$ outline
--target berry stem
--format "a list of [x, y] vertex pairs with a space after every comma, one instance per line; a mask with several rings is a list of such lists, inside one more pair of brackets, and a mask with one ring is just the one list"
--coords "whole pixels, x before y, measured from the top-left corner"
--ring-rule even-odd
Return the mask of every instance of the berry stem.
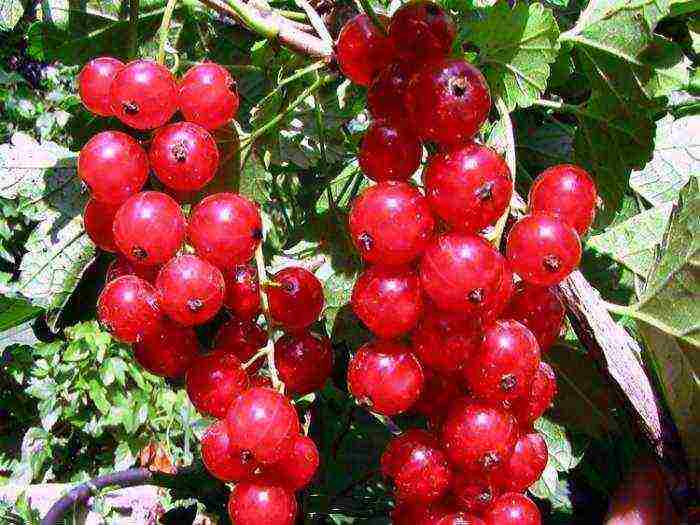
[[333, 48], [334, 42], [327, 28], [325, 23], [314, 8], [305, 0], [296, 0], [296, 5], [303, 9], [311, 24], [320, 38], [321, 38], [328, 47]]
[[387, 29], [382, 23], [377, 14], [374, 10], [369, 0], [358, 0], [364, 11], [369, 17], [377, 28], [386, 36], [388, 33]]
[[165, 60], [165, 49], [168, 39], [168, 34], [170, 25], [175, 8], [177, 4], [178, 0], [168, 0], [165, 9], [159, 31], [159, 46], [156, 61], [160, 64], [164, 64]]
[[[515, 141], [513, 131], [512, 122], [506, 105], [502, 99], [499, 97], [496, 101], [496, 106], [501, 119], [505, 124], [505, 134], [503, 147], [505, 148], [505, 159], [511, 174], [513, 184], [514, 184], [517, 166], [515, 152]], [[500, 246], [506, 223], [511, 211], [512, 204], [509, 204], [494, 226], [493, 232], [489, 235], [489, 239], [496, 247]]]
[[[266, 320], [266, 327], [268, 335], [268, 342], [266, 346], [263, 350], [267, 357], [267, 361], [272, 383], [274, 389], [282, 393], [284, 392], [285, 385], [280, 379], [275, 363], [275, 350], [273, 337], [274, 333], [274, 329], [270, 312], [267, 294], [265, 290], [265, 286], [260, 286], [261, 307]], [[262, 241], [258, 246], [255, 252], [255, 261], [259, 279], [261, 283], [268, 281], [264, 258]]]
[[129, 57], [133, 59], [137, 57], [138, 47], [138, 37], [139, 33], [138, 29], [139, 15], [139, 8], [140, 0], [129, 0], [129, 20], [128, 43], [128, 48]]

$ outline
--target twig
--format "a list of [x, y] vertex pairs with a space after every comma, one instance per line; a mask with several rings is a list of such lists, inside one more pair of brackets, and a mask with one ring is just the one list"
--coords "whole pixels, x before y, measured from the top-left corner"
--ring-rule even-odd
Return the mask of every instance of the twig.
[[160, 28], [159, 29], [159, 44], [157, 56], [157, 62], [162, 65], [165, 61], [165, 49], [167, 42], [170, 25], [175, 8], [177, 4], [178, 0], [168, 0], [163, 16]]
[[266, 320], [268, 340], [265, 351], [272, 384], [274, 389], [283, 393], [285, 386], [281, 381], [275, 363], [274, 328], [269, 308], [269, 303], [267, 293], [263, 284], [267, 279], [267, 275], [262, 247], [263, 243], [261, 241], [255, 252], [255, 261], [257, 268], [258, 278], [261, 284], [260, 289], [261, 307]]
[[319, 37], [323, 40], [330, 49], [333, 49], [334, 42], [327, 28], [325, 23], [320, 16], [307, 0], [296, 0], [296, 4], [303, 9]]

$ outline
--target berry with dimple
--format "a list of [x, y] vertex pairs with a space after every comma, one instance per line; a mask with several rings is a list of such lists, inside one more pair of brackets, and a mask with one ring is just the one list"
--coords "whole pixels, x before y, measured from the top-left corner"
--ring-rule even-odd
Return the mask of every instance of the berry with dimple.
[[450, 408], [442, 428], [441, 441], [448, 458], [457, 467], [466, 471], [488, 473], [506, 462], [512, 453], [518, 436], [518, 428], [515, 418], [505, 410], [466, 398], [462, 398], [454, 402]]
[[124, 133], [115, 131], [105, 131], [93, 136], [85, 145], [79, 154], [77, 170], [80, 177], [90, 190], [93, 198], [102, 202], [117, 204], [122, 203], [141, 190], [147, 179], [149, 167], [148, 160], [146, 153], [136, 140]]
[[539, 286], [548, 286], [557, 284], [565, 278], [578, 266], [581, 256], [581, 245], [578, 235], [574, 229], [565, 223], [553, 216], [538, 213], [528, 215], [517, 222], [512, 228], [509, 233], [506, 246], [506, 255], [513, 269], [523, 280]]
[[409, 81], [415, 72], [417, 65], [399, 62], [395, 62], [382, 69], [376, 76], [369, 87], [367, 94], [367, 103], [368, 109], [373, 118], [378, 120], [383, 119], [394, 125], [399, 125], [413, 132], [405, 102]]
[[197, 337], [193, 329], [189, 327], [184, 327], [166, 318], [161, 322], [158, 330], [153, 333], [146, 334], [141, 341], [134, 344], [133, 348], [135, 360], [144, 368], [155, 375], [175, 379], [184, 375], [198, 355], [199, 351], [199, 345]]
[[392, 468], [392, 475], [396, 490], [397, 499], [404, 501], [408, 500], [423, 503], [428, 503], [439, 500], [448, 489], [452, 475], [447, 459], [437, 445], [431, 445], [423, 442], [416, 441], [403, 444], [402, 450], [395, 456]]
[[485, 525], [485, 522], [480, 517], [460, 512], [445, 514], [432, 523], [435, 525]]
[[117, 248], [114, 241], [113, 227], [114, 217], [118, 209], [119, 205], [100, 202], [93, 198], [88, 201], [85, 207], [83, 214], [83, 219], [85, 230], [90, 238], [100, 249], [111, 252], [116, 252]]
[[381, 182], [389, 180], [401, 181], [410, 178], [420, 165], [422, 154], [422, 146], [419, 140], [409, 131], [403, 127], [383, 121], [375, 121], [370, 125], [363, 138], [360, 147], [358, 157], [360, 167], [365, 175], [376, 182]]
[[497, 495], [496, 489], [493, 485], [486, 477], [476, 475], [469, 473], [460, 472], [455, 474], [451, 489], [456, 505], [461, 509], [465, 511], [481, 514], [489, 509], [492, 505]]
[[121, 253], [133, 262], [143, 265], [155, 265], [164, 263], [174, 256], [184, 242], [187, 224], [179, 206], [170, 196], [160, 192], [146, 191], [133, 196], [122, 205], [117, 212], [114, 222], [114, 232], [115, 242]]
[[180, 191], [192, 191], [201, 189], [214, 178], [219, 162], [219, 153], [216, 143], [211, 135], [204, 127], [188, 122], [178, 122], [164, 127], [157, 130], [153, 138], [149, 152], [150, 163], [158, 179], [167, 187]]
[[214, 317], [223, 305], [225, 284], [223, 276], [220, 270], [206, 261], [196, 256], [185, 254], [172, 259], [164, 265], [157, 278], [156, 285], [161, 297], [161, 307], [166, 314], [179, 323], [185, 325], [196, 325], [205, 323]]
[[531, 212], [536, 213], [540, 212], [554, 215], [574, 228], [579, 235], [586, 234], [595, 216], [596, 206], [598, 197], [596, 187], [591, 176], [586, 170], [574, 165], [565, 164], [551, 167], [542, 172], [533, 183], [529, 195], [529, 204]]
[[319, 318], [324, 304], [323, 289], [319, 280], [309, 271], [300, 267], [289, 267], [281, 270], [272, 276], [271, 281], [275, 284], [267, 286], [266, 290], [269, 303], [270, 314], [274, 322], [279, 324], [290, 330], [300, 330], [306, 328]]
[[440, 425], [451, 403], [456, 399], [464, 395], [464, 391], [460, 387], [462, 383], [455, 378], [446, 376], [435, 372], [428, 368], [424, 368], [424, 375], [425, 377], [423, 389], [420, 397], [417, 402], [413, 405], [412, 409], [428, 418], [431, 428], [438, 428]]
[[142, 130], [157, 128], [164, 125], [174, 114], [178, 108], [178, 98], [177, 85], [173, 76], [167, 68], [151, 60], [137, 60], [129, 63], [116, 73], [110, 89], [111, 108], [115, 116], [130, 127]]
[[492, 478], [495, 484], [505, 492], [523, 492], [540, 478], [546, 466], [548, 458], [548, 449], [545, 441], [540, 434], [534, 432], [521, 435], [517, 442], [513, 453], [507, 462], [494, 472]]
[[360, 404], [367, 406], [371, 411], [386, 415], [394, 415], [408, 410], [419, 398], [423, 388], [424, 376], [420, 363], [408, 346], [398, 342], [382, 340], [366, 344], [360, 348], [350, 362], [348, 369], [348, 385], [351, 392]]
[[214, 63], [208, 62], [192, 66], [179, 81], [179, 107], [186, 120], [199, 125], [207, 129], [218, 129], [234, 119], [238, 111], [240, 101], [236, 83], [226, 68]]
[[237, 525], [294, 525], [297, 511], [297, 504], [293, 492], [286, 488], [265, 478], [255, 477], [255, 478], [237, 483], [231, 492], [227, 508], [231, 521]]
[[527, 429], [531, 428], [532, 424], [549, 408], [557, 392], [556, 376], [550, 365], [543, 361], [541, 361], [530, 386], [529, 392], [521, 398], [514, 401], [511, 406], [512, 411], [522, 428]]
[[425, 251], [433, 235], [435, 222], [425, 197], [413, 186], [405, 182], [387, 181], [368, 188], [354, 201], [348, 218], [350, 232], [353, 242], [364, 259], [370, 263], [386, 265], [401, 265], [413, 261]]
[[503, 316], [518, 321], [529, 329], [537, 339], [541, 352], [547, 351], [559, 336], [563, 322], [565, 311], [563, 304], [553, 288], [534, 285], [521, 281], [515, 287], [515, 291], [506, 311]]
[[318, 449], [314, 441], [307, 436], [299, 434], [294, 436], [288, 452], [279, 460], [273, 464], [268, 466], [268, 474], [276, 479], [280, 479], [283, 484], [291, 489], [296, 491], [302, 489], [309, 484], [318, 469], [320, 462], [320, 457]]
[[512, 492], [503, 494], [497, 498], [489, 512], [483, 515], [486, 525], [541, 525], [541, 516], [538, 508], [531, 500], [522, 494]]
[[105, 282], [107, 283], [125, 275], [134, 275], [151, 283], [155, 282], [160, 268], [159, 266], [147, 266], [135, 264], [127, 259], [122, 255], [118, 255], [116, 259], [109, 264], [106, 274]]
[[333, 352], [330, 340], [326, 337], [307, 332], [296, 334], [285, 334], [275, 344], [275, 362], [281, 380], [285, 385], [289, 393], [300, 396], [313, 392], [322, 388], [330, 375], [333, 364]]
[[391, 478], [395, 477], [399, 469], [408, 459], [412, 450], [418, 446], [422, 446], [439, 449], [439, 441], [432, 433], [419, 429], [410, 429], [390, 439], [381, 457], [381, 470], [383, 475]]
[[412, 342], [414, 351], [423, 364], [442, 374], [449, 374], [460, 370], [469, 363], [470, 358], [478, 349], [481, 342], [482, 333], [478, 322], [462, 315], [448, 312], [440, 311], [431, 307], [426, 309], [426, 314], [412, 334]]
[[[252, 320], [233, 318], [220, 327], [216, 335], [214, 341], [214, 350], [233, 354], [243, 363], [247, 362], [267, 344], [268, 336], [264, 330]], [[253, 374], [261, 368], [263, 360], [258, 360], [250, 365], [247, 369], [248, 373]]]
[[406, 62], [417, 63], [426, 63], [447, 56], [451, 50], [457, 31], [454, 23], [450, 16], [437, 4], [428, 0], [419, 0], [419, 1], [407, 3], [396, 11], [392, 17], [389, 32], [399, 57]]
[[108, 329], [115, 338], [126, 343], [133, 343], [142, 339], [146, 335], [153, 333], [159, 329], [163, 316], [158, 303], [157, 293], [154, 287], [144, 280], [132, 275], [128, 275], [116, 279], [106, 284], [99, 297], [97, 305], [98, 318]]
[[209, 472], [221, 481], [227, 482], [243, 480], [251, 477], [259, 465], [254, 459], [250, 452], [242, 451], [235, 446], [228, 435], [228, 429], [225, 420], [220, 420], [213, 423], [206, 431], [201, 440], [201, 449], [202, 461]]
[[257, 271], [251, 265], [236, 265], [229, 270], [223, 270], [224, 277], [226, 285], [226, 291], [224, 299], [224, 304], [232, 314], [244, 319], [251, 319], [257, 316], [260, 312], [260, 292]]
[[451, 145], [463, 143], [472, 139], [488, 116], [492, 104], [487, 83], [480, 71], [466, 61], [459, 59], [444, 59], [427, 65], [411, 78], [406, 94], [406, 104], [411, 114], [413, 127], [421, 138], [437, 142], [443, 145]]
[[110, 97], [110, 90], [112, 82], [117, 72], [124, 67], [124, 63], [117, 59], [112, 57], [105, 56], [96, 58], [87, 63], [82, 69], [78, 76], [78, 84], [81, 101], [88, 110], [93, 113], [102, 116], [110, 116], [113, 114]]
[[192, 403], [198, 411], [221, 419], [227, 414], [227, 410], [233, 401], [249, 387], [249, 378], [240, 361], [235, 355], [219, 351], [215, 351], [208, 354], [200, 356], [193, 362], [186, 374], [186, 390]]
[[462, 147], [435, 154], [429, 160], [423, 174], [426, 194], [433, 212], [447, 222], [455, 230], [470, 233], [477, 233], [486, 227], [496, 222], [506, 209], [512, 196], [513, 186], [510, 170], [501, 156], [486, 146], [470, 143]]
[[218, 193], [204, 198], [192, 211], [189, 218], [188, 238], [198, 255], [223, 270], [238, 264], [246, 263], [251, 259], [262, 238], [262, 220], [257, 205], [240, 195], [232, 193]]
[[391, 339], [409, 332], [416, 324], [423, 315], [423, 301], [420, 283], [417, 273], [409, 267], [405, 266], [393, 267], [373, 266], [366, 269], [360, 276], [354, 285], [351, 301], [353, 311], [374, 334], [380, 338]]
[[[368, 86], [376, 74], [391, 61], [394, 51], [391, 41], [373, 22], [367, 14], [359, 14], [345, 23], [338, 37], [336, 48], [336, 57], [340, 68], [344, 75], [355, 83], [364, 86]], [[387, 18], [382, 16], [380, 20], [385, 24]]]

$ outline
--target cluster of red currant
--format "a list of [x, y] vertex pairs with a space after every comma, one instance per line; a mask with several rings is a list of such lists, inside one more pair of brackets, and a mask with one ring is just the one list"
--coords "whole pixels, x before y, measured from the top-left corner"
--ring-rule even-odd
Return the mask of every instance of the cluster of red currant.
[[[533, 422], [543, 414], [557, 392], [554, 371], [540, 358], [559, 335], [565, 311], [552, 286], [562, 281], [580, 263], [580, 238], [594, 218], [597, 194], [590, 175], [580, 168], [568, 165], [552, 167], [537, 177], [530, 194], [530, 213], [510, 228], [504, 256], [479, 234], [505, 214], [513, 193], [513, 178], [507, 165], [497, 153], [473, 139], [488, 116], [492, 101], [483, 75], [465, 60], [448, 58], [457, 32], [448, 14], [432, 2], [419, 0], [402, 6], [382, 30], [364, 13], [350, 20], [340, 33], [337, 52], [340, 68], [352, 81], [368, 87], [368, 104], [373, 120], [360, 146], [359, 163], [365, 175], [378, 183], [365, 190], [353, 204], [349, 217], [350, 236], [365, 262], [370, 264], [356, 282], [352, 296], [352, 309], [377, 339], [358, 349], [348, 368], [348, 386], [358, 402], [387, 417], [413, 409], [428, 417], [431, 431], [409, 430], [390, 441], [381, 459], [382, 474], [393, 480], [398, 504], [392, 519], [396, 524], [453, 524], [528, 525], [541, 523], [537, 506], [522, 493], [539, 478], [549, 458], [546, 443], [533, 429]], [[437, 143], [437, 152], [429, 157], [421, 173], [425, 195], [409, 181], [421, 164], [424, 142]]]
[[[240, 525], [293, 524], [297, 510], [294, 492], [309, 483], [319, 464], [319, 453], [313, 441], [301, 433], [298, 415], [290, 399], [273, 388], [270, 379], [261, 373], [261, 358], [266, 355], [268, 336], [255, 322], [261, 311], [260, 287], [265, 288], [271, 322], [287, 331], [275, 344], [275, 369], [290, 395], [304, 395], [320, 388], [330, 374], [333, 362], [330, 340], [310, 332], [308, 327], [320, 317], [324, 302], [321, 282], [304, 267], [286, 267], [261, 284], [250, 262], [262, 239], [262, 219], [257, 205], [236, 193], [215, 193], [195, 204], [186, 219], [177, 200], [162, 191], [142, 191], [151, 169], [169, 193], [200, 190], [215, 177], [219, 160], [217, 144], [210, 132], [235, 118], [239, 102], [233, 79], [224, 68], [211, 62], [192, 67], [177, 84], [168, 69], [152, 61], [140, 60], [126, 64], [104, 56], [88, 63], [79, 75], [80, 94], [86, 107], [97, 115], [114, 116], [139, 131], [155, 129], [147, 153], [138, 141], [123, 132], [107, 131], [94, 136], [79, 153], [78, 174], [92, 192], [84, 214], [86, 231], [101, 249], [119, 254], [110, 267], [97, 307], [99, 319], [118, 340], [133, 344], [135, 360], [152, 373], [169, 378], [185, 377], [187, 393], [198, 411], [217, 418], [202, 440], [202, 460], [213, 475], [224, 481], [237, 481], [228, 503], [232, 521]], [[218, 330], [212, 351], [203, 354], [194, 327], [212, 321], [225, 305], [231, 318]], [[186, 120], [168, 124], [178, 108]]]

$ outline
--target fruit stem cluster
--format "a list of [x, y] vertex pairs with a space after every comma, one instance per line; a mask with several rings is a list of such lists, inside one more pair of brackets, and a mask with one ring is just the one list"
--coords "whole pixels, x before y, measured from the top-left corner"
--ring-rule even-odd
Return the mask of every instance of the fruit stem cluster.
[[177, 4], [178, 0], [168, 0], [165, 9], [159, 31], [159, 44], [156, 62], [163, 65], [165, 61], [165, 48], [168, 40], [168, 36], [170, 25], [175, 8]]

